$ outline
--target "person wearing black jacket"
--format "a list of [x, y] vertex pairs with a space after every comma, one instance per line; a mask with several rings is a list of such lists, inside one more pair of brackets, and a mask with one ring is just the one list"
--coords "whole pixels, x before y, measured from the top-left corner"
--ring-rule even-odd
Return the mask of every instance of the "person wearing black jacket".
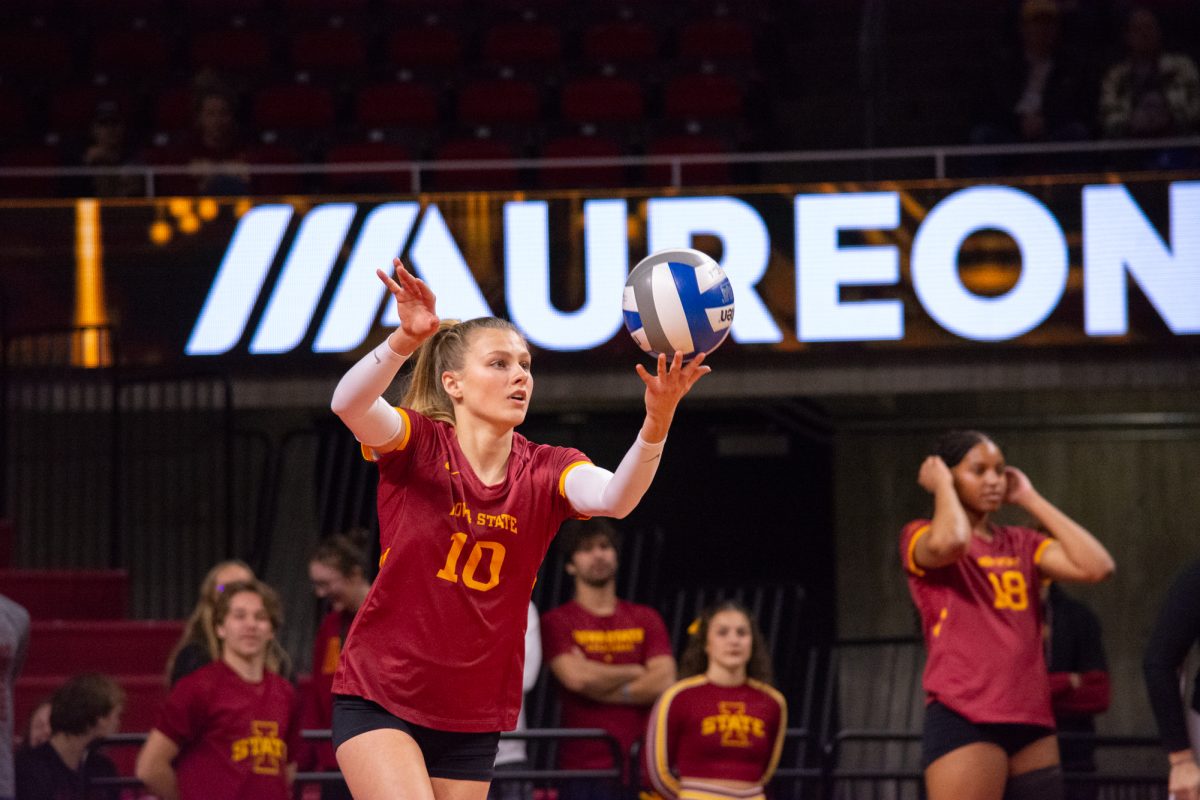
[[[1180, 670], [1191, 647], [1200, 640], [1200, 558], [1185, 568], [1176, 578], [1169, 589], [1152, 631], [1144, 654], [1143, 667], [1149, 697], [1170, 764], [1169, 791], [1174, 800], [1200, 800], [1200, 766], [1189, 739], [1184, 707], [1180, 695]], [[1188, 703], [1192, 710], [1200, 713], [1200, 692], [1194, 691]]]

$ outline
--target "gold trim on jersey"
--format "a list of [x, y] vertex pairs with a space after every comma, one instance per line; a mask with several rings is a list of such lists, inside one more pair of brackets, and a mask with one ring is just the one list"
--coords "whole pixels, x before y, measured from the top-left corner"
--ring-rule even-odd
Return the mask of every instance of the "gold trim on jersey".
[[412, 427], [411, 420], [406, 410], [400, 407], [393, 406], [393, 408], [402, 418], [403, 435], [399, 443], [395, 446], [386, 450], [382, 450], [378, 447], [371, 447], [360, 443], [360, 449], [364, 459], [371, 462], [377, 461], [379, 455], [389, 452], [404, 450], [409, 442], [412, 434]]
[[926, 573], [924, 569], [920, 568], [915, 561], [915, 550], [918, 539], [925, 534], [929, 532], [931, 525], [925, 524], [917, 529], [912, 536], [909, 541], [907, 549], [907, 562], [906, 566], [911, 573], [919, 577], [923, 577]]
[[1039, 544], [1034, 553], [1033, 558], [1033, 562], [1035, 565], [1039, 565], [1046, 549], [1054, 540], [1050, 538], [1046, 538]]

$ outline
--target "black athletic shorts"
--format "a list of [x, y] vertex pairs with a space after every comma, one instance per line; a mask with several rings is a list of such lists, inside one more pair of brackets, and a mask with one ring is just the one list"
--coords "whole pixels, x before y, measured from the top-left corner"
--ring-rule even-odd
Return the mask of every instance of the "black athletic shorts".
[[922, 743], [922, 767], [927, 768], [933, 761], [960, 747], [977, 742], [985, 742], [1000, 746], [1010, 757], [1033, 742], [1055, 733], [1054, 729], [1038, 725], [1003, 723], [974, 723], [935, 700], [926, 707]]
[[335, 750], [348, 740], [360, 734], [379, 729], [393, 729], [407, 733], [416, 741], [424, 757], [428, 773], [432, 777], [457, 780], [491, 781], [499, 740], [499, 732], [483, 733], [470, 733], [443, 731], [414, 724], [397, 717], [376, 703], [357, 696], [335, 694], [333, 701], [332, 743]]

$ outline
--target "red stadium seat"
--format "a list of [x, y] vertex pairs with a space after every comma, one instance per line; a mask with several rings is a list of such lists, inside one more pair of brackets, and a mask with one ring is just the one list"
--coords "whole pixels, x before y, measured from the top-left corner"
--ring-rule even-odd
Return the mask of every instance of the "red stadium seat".
[[[493, 189], [512, 189], [518, 184], [518, 176], [515, 168], [507, 167], [498, 169], [439, 171], [434, 173], [433, 179], [437, 188], [442, 190]], [[469, 139], [459, 139], [446, 141], [437, 150], [434, 156], [436, 161], [511, 159], [516, 158], [513, 149], [506, 143], [493, 140]]]
[[23, 97], [18, 93], [6, 87], [0, 86], [0, 131], [5, 131], [10, 136], [15, 133], [23, 133], [28, 120], [27, 106]]
[[518, 22], [498, 24], [487, 31], [484, 37], [482, 53], [485, 60], [494, 64], [545, 64], [560, 61], [562, 53], [562, 37], [558, 28], [547, 23], [537, 22]]
[[247, 28], [234, 28], [209, 31], [197, 34], [192, 42], [190, 55], [193, 69], [198, 70], [209, 67], [221, 70], [248, 72], [268, 67], [271, 59], [271, 46], [269, 40], [260, 31]]
[[632, 122], [641, 120], [645, 112], [645, 99], [640, 85], [632, 80], [617, 78], [595, 77], [572, 80], [563, 87], [561, 98], [561, 112], [564, 119], [574, 122]]
[[[715, 138], [695, 135], [662, 136], [648, 143], [646, 154], [651, 156], [709, 154], [729, 153], [729, 146], [724, 141]], [[682, 165], [682, 184], [690, 186], [728, 184], [732, 178], [729, 163], [723, 161], [714, 163]], [[649, 165], [645, 170], [644, 181], [647, 185], [661, 186], [672, 185], [670, 165]]]
[[29, 651], [22, 671], [23, 675], [68, 675], [92, 671], [113, 674], [161, 673], [171, 650], [183, 631], [184, 621], [110, 620], [53, 620], [33, 621], [31, 629]]
[[128, 95], [122, 90], [91, 85], [84, 85], [65, 88], [57, 92], [50, 100], [49, 125], [52, 130], [67, 132], [82, 132], [87, 130], [93, 120], [98, 104], [103, 101], [115, 103], [121, 114], [128, 118], [132, 105]]
[[93, 48], [92, 67], [95, 72], [133, 72], [160, 73], [169, 65], [170, 55], [165, 37], [156, 31], [144, 30], [115, 30], [101, 34], [97, 39]]
[[388, 62], [392, 67], [410, 67], [431, 66], [450, 67], [462, 63], [463, 45], [460, 35], [451, 27], [439, 25], [425, 25], [400, 28], [390, 34], [386, 47]]
[[680, 33], [678, 51], [680, 57], [696, 59], [723, 59], [752, 58], [754, 53], [754, 38], [752, 28], [739, 20], [724, 18], [715, 18], [695, 21], [686, 25]]
[[533, 122], [540, 118], [541, 103], [537, 86], [527, 81], [504, 79], [489, 79], [475, 82], [464, 87], [458, 96], [457, 115], [459, 120], [467, 124]]
[[299, 32], [293, 37], [290, 47], [290, 58], [293, 69], [348, 73], [363, 70], [366, 66], [366, 43], [358, 32], [344, 28], [324, 27]]
[[420, 83], [404, 82], [368, 86], [359, 90], [354, 103], [355, 124], [365, 128], [417, 127], [431, 127], [437, 124], [439, 114], [437, 93], [428, 86]]
[[286, 12], [292, 15], [297, 14], [359, 14], [367, 9], [369, 0], [284, 0], [283, 5]]
[[0, 573], [0, 593], [25, 607], [34, 620], [59, 619], [104, 619], [121, 618], [126, 615], [129, 578], [126, 570], [74, 569], [49, 570], [3, 569]]
[[183, 131], [190, 128], [193, 123], [195, 98], [192, 88], [187, 86], [166, 89], [160, 92], [156, 99], [153, 120], [155, 129], [161, 132]]
[[[62, 166], [61, 157], [56, 148], [46, 145], [29, 145], [8, 150], [0, 154], [0, 168], [8, 167], [55, 168]], [[13, 198], [38, 198], [55, 196], [57, 189], [57, 180], [51, 177], [25, 176], [0, 178], [0, 197]]]
[[39, 80], [56, 81], [66, 76], [72, 69], [72, 49], [66, 35], [56, 31], [34, 30], [6, 30], [0, 33], [0, 74], [35, 78]]
[[690, 74], [673, 78], [664, 89], [664, 110], [666, 118], [677, 119], [730, 119], [738, 117], [742, 112], [744, 97], [742, 89], [736, 81], [726, 76], [710, 74]]
[[[332, 191], [343, 192], [363, 191], [370, 192], [376, 191], [407, 192], [411, 190], [411, 173], [407, 171], [395, 172], [326, 172], [326, 188]], [[332, 165], [344, 164], [410, 161], [412, 156], [408, 149], [398, 144], [386, 142], [362, 142], [342, 144], [330, 149], [326, 155], [326, 163]]]
[[[305, 176], [300, 173], [255, 174], [251, 176], [251, 192], [256, 195], [292, 195], [304, 193]], [[252, 166], [294, 165], [303, 163], [305, 159], [294, 149], [286, 145], [275, 143], [265, 143], [249, 147], [245, 152], [247, 160]]]
[[614, 21], [596, 24], [583, 31], [582, 47], [585, 58], [591, 62], [609, 62], [613, 63], [646, 62], [656, 58], [659, 47], [657, 37], [653, 29], [639, 21]]
[[259, 130], [303, 130], [308, 131], [331, 127], [335, 120], [333, 93], [324, 88], [302, 85], [285, 85], [266, 88], [257, 93], [253, 100], [252, 123]]
[[[618, 187], [625, 185], [625, 167], [618, 165], [601, 166], [546, 167], [538, 170], [538, 183], [542, 188]], [[543, 147], [540, 155], [544, 158], [583, 158], [618, 157], [622, 155], [621, 149], [615, 141], [605, 138], [582, 136], [570, 136], [552, 140]]]

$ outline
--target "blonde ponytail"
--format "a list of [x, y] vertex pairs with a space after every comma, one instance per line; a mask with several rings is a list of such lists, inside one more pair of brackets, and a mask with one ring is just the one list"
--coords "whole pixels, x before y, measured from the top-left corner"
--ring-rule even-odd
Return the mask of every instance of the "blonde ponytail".
[[410, 380], [401, 404], [433, 420], [455, 424], [454, 404], [442, 385], [443, 372], [461, 370], [464, 365], [471, 338], [476, 331], [486, 329], [508, 330], [521, 334], [511, 322], [494, 317], [482, 317], [464, 321], [442, 320], [437, 331], [418, 348], [414, 356]]

